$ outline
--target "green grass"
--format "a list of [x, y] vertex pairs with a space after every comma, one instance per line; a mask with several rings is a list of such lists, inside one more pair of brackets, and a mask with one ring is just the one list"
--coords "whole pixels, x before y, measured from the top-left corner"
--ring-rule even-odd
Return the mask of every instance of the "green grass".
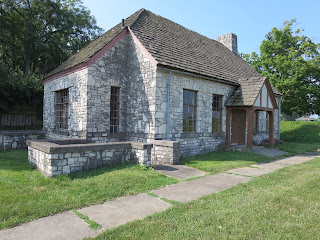
[[61, 176], [54, 178], [46, 178], [38, 171], [29, 167], [27, 160], [27, 151], [11, 151], [5, 152], [1, 151], [0, 157], [0, 229], [9, 228], [34, 219], [64, 211], [103, 202], [120, 196], [133, 195], [142, 192], [148, 192], [153, 189], [177, 182], [176, 180], [167, 177], [154, 171], [146, 170], [141, 169], [139, 165], [128, 164], [109, 167], [77, 174], [70, 176]]
[[310, 152], [320, 150], [320, 143], [307, 143], [289, 142], [283, 142], [282, 144], [278, 144], [275, 146], [282, 150], [292, 154], [298, 154], [306, 152]]
[[75, 210], [72, 210], [78, 217], [82, 219], [88, 224], [90, 228], [97, 230], [102, 228], [102, 225], [94, 221], [89, 219], [89, 217]]
[[247, 152], [229, 152], [222, 150], [220, 150], [193, 157], [187, 158], [180, 158], [180, 163], [188, 166], [196, 168], [203, 171], [209, 172], [213, 174], [236, 168], [248, 166], [254, 164], [258, 162], [262, 162], [271, 161], [273, 158], [268, 157]]
[[143, 220], [135, 221], [105, 232], [97, 237], [97, 239], [273, 239], [317, 239], [320, 235], [320, 204], [319, 200], [320, 178], [319, 172], [320, 166], [320, 158], [299, 165], [291, 166], [257, 178], [247, 183], [238, 185], [216, 194], [212, 194], [189, 203], [176, 205], [163, 212], [148, 217]]
[[287, 121], [281, 121], [280, 127], [281, 131], [281, 140], [285, 141], [286, 142], [309, 143], [319, 143], [320, 145], [320, 122], [309, 122]]
[[282, 150], [288, 152], [292, 154], [297, 154], [302, 153], [308, 151], [315, 151], [320, 150], [320, 122], [307, 122], [285, 121], [281, 121], [281, 127], [280, 125], [281, 133], [281, 139], [284, 143], [276, 145]]

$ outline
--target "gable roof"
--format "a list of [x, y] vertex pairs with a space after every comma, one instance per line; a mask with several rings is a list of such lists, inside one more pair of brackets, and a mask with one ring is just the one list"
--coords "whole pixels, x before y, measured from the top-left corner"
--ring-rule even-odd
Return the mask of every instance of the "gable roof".
[[[76, 66], [82, 63], [86, 63], [92, 57], [100, 50], [106, 45], [119, 35], [123, 30], [123, 29], [120, 22], [119, 24], [109, 30], [93, 41], [85, 47], [83, 48], [77, 53], [73, 55], [51, 72], [49, 73], [47, 77], [48, 77], [71, 68]], [[127, 26], [131, 26], [137, 19], [144, 10], [145, 9], [141, 9], [125, 19], [125, 23]]]
[[[261, 77], [254, 77], [238, 79], [240, 85], [231, 95], [227, 101], [225, 105], [226, 106], [253, 106], [260, 92], [260, 91], [264, 84], [273, 92], [271, 85], [268, 78], [267, 77], [263, 77], [259, 76]], [[277, 106], [274, 96], [271, 96], [271, 101], [273, 102], [274, 106]]]
[[[170, 68], [212, 78], [217, 79], [228, 84], [237, 85], [242, 83], [239, 79], [254, 77], [258, 78], [262, 76], [252, 68], [252, 67], [239, 56], [231, 52], [229, 49], [219, 42], [201, 35], [167, 19], [144, 9], [141, 9], [124, 20], [125, 28], [129, 28], [131, 33], [137, 38], [156, 61], [158, 67]], [[76, 54], [72, 56], [57, 68], [50, 73], [47, 77], [54, 75], [87, 62], [98, 52], [120, 34], [124, 29], [120, 23], [105, 33], [85, 47]]]

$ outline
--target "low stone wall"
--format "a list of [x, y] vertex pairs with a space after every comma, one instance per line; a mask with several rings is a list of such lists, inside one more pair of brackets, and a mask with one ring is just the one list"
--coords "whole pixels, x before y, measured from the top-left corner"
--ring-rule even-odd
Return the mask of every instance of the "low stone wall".
[[[178, 163], [179, 155], [179, 144], [175, 142], [165, 141], [156, 143], [128, 142], [96, 143], [85, 143], [86, 139], [78, 140], [72, 140], [54, 140], [54, 142], [44, 141], [28, 141], [28, 160], [31, 165], [39, 169], [45, 176], [53, 176], [61, 174], [66, 174], [104, 167], [105, 166], [124, 163], [134, 163], [143, 164], [149, 166], [161, 163], [164, 164], [169, 164]], [[161, 161], [157, 161], [157, 159], [161, 159]]]
[[153, 147], [151, 157], [152, 161], [152, 165], [168, 164], [170, 165], [179, 163], [180, 142], [174, 141], [156, 140], [152, 140]]
[[11, 131], [0, 131], [0, 147], [5, 150], [12, 149], [25, 149], [27, 148], [26, 141], [29, 140], [43, 139], [45, 136], [44, 132], [39, 130], [21, 130], [17, 131], [13, 130]]

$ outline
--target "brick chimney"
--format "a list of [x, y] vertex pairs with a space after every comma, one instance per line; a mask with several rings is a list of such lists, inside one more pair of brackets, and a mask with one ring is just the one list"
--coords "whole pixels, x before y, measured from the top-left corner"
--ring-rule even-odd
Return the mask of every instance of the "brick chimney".
[[237, 39], [237, 35], [233, 33], [227, 33], [222, 35], [221, 35], [216, 38], [216, 40], [224, 45], [231, 51], [236, 54], [238, 54]]

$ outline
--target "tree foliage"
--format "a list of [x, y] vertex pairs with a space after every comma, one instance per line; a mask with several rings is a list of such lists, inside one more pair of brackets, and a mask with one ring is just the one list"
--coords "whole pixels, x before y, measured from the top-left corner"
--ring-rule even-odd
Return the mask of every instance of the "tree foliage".
[[273, 85], [283, 94], [282, 107], [281, 109], [283, 113], [290, 115], [295, 112], [300, 115], [311, 114], [315, 113], [320, 115], [320, 44], [315, 43], [308, 37], [302, 35], [303, 29], [295, 28], [294, 23], [297, 21], [294, 19], [289, 22], [287, 20], [282, 28], [274, 28], [267, 34], [260, 47], [260, 55], [254, 52], [250, 54], [242, 54], [243, 58], [262, 75], [268, 77]]
[[41, 89], [41, 79], [48, 73], [58, 66], [70, 56], [86, 45], [100, 34], [101, 30], [96, 24], [95, 18], [91, 16], [90, 11], [83, 6], [81, 0], [0, 0], [0, 64], [1, 82], [0, 95], [6, 97], [1, 97], [0, 110], [17, 100], [26, 101], [31, 101], [33, 94], [38, 93]]

